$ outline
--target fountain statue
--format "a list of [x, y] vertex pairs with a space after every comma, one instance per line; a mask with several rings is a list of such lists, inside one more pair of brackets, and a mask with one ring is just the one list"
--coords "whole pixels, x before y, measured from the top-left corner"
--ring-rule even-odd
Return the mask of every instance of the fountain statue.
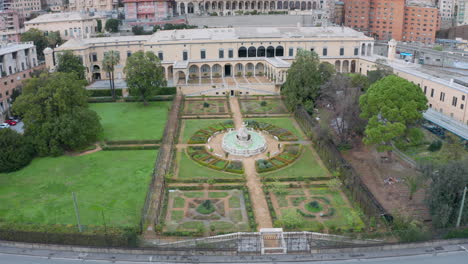
[[222, 146], [223, 150], [232, 155], [241, 156], [247, 157], [259, 154], [266, 150], [266, 141], [264, 137], [260, 133], [246, 127], [246, 123], [243, 123], [241, 128], [237, 131], [233, 130], [226, 133], [223, 138], [222, 142]]

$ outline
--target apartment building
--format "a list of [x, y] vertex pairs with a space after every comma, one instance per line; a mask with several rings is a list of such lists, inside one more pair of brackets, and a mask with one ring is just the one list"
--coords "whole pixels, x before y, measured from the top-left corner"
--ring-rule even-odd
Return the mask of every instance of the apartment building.
[[14, 89], [21, 85], [24, 80], [30, 77], [30, 73], [35, 69], [37, 69], [42, 66], [38, 64], [36, 49], [32, 42], [25, 43], [13, 43], [0, 45], [0, 123], [4, 120], [10, 107], [10, 103], [9, 99]]
[[345, 6], [345, 13], [344, 21], [345, 25], [363, 32], [380, 40], [387, 40], [394, 39], [400, 41], [418, 41], [426, 43], [433, 43], [435, 40], [435, 34], [440, 25], [440, 16], [437, 8], [429, 6], [425, 3], [412, 3], [408, 6], [405, 0], [344, 0]]
[[20, 41], [21, 27], [19, 15], [17, 11], [11, 10], [3, 10], [5, 11], [0, 11], [0, 42], [18, 42]]
[[454, 26], [455, 11], [456, 3], [457, 1], [460, 2], [459, 0], [436, 0], [438, 1], [437, 6], [439, 10], [441, 17], [441, 28], [444, 29]]
[[10, 5], [10, 10], [17, 10], [21, 17], [27, 18], [31, 16], [31, 14], [39, 12], [43, 10], [43, 1], [45, 0], [10, 0], [11, 4]]
[[94, 12], [99, 11], [111, 11], [116, 8], [117, 8], [119, 0], [69, 0], [68, 7], [68, 11], [84, 11], [88, 12], [90, 11]]
[[101, 20], [103, 26], [105, 23], [105, 18], [100, 16], [90, 16], [90, 15], [78, 12], [69, 12], [65, 13], [51, 13], [42, 15], [29, 21], [25, 22], [25, 29], [26, 31], [32, 28], [35, 28], [45, 32], [45, 34], [52, 31], [59, 31], [62, 39], [67, 40], [73, 38], [86, 38], [91, 36], [96, 33], [98, 20]]

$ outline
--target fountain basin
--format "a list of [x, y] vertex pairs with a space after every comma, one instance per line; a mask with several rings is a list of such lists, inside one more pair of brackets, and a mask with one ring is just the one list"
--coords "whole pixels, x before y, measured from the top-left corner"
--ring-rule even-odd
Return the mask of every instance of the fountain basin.
[[[245, 129], [241, 132], [233, 130], [229, 131], [223, 136], [222, 145], [223, 150], [232, 155], [247, 157], [256, 155], [261, 153], [266, 150], [266, 141], [264, 137], [260, 133], [253, 130], [244, 128]], [[242, 137], [239, 136], [241, 133]], [[246, 134], [248, 134], [246, 138]]]

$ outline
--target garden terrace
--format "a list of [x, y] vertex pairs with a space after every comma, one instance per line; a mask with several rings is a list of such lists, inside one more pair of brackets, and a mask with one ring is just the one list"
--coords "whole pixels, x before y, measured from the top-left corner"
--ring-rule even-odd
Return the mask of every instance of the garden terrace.
[[167, 197], [165, 207], [165, 216], [163, 228], [163, 235], [191, 236], [194, 235], [211, 235], [238, 232], [243, 232], [254, 231], [255, 227], [255, 221], [251, 206], [249, 195], [244, 186], [217, 186], [210, 189], [194, 186], [170, 187], [167, 191]]
[[327, 231], [332, 233], [345, 231], [346, 232], [361, 231], [365, 227], [359, 212], [352, 208], [340, 191], [331, 189], [325, 184], [316, 184], [308, 185], [304, 184], [302, 185], [295, 185], [293, 189], [288, 185], [283, 185], [280, 187], [270, 188], [266, 187], [265, 190], [275, 227], [281, 227], [287, 230], [294, 230], [322, 232]]
[[90, 109], [96, 111], [100, 118], [101, 123], [104, 129], [102, 139], [109, 141], [132, 140], [161, 140], [168, 116], [168, 110], [171, 106], [171, 102], [165, 101], [161, 101], [157, 102], [151, 102], [145, 107], [142, 102], [122, 103], [94, 103], [90, 104]]

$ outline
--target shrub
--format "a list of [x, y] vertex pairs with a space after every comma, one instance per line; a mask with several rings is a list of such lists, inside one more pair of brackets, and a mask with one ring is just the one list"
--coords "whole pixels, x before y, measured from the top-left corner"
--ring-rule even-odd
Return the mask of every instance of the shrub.
[[263, 101], [259, 104], [263, 107], [265, 107], [267, 104], [267, 102], [265, 101]]
[[316, 213], [321, 211], [322, 210], [322, 206], [316, 201], [314, 201], [307, 203], [305, 206], [305, 207], [309, 212]]
[[442, 141], [438, 140], [435, 140], [429, 145], [428, 150], [432, 152], [439, 151], [441, 149], [442, 145]]
[[6, 172], [10, 172], [18, 170], [22, 168], [30, 163], [34, 156], [34, 149], [28, 138], [10, 129], [2, 129], [0, 132], [0, 173]]
[[460, 238], [468, 238], [468, 228], [463, 228], [465, 229], [458, 229], [450, 230], [444, 237], [445, 239]]
[[204, 202], [197, 207], [196, 211], [201, 214], [205, 214], [205, 215], [213, 213], [216, 209], [211, 200], [205, 200]]
[[210, 104], [208, 102], [204, 102], [203, 105], [204, 108], [206, 108], [210, 107]]
[[302, 215], [295, 210], [291, 209], [286, 209], [288, 210], [285, 210], [281, 218], [281, 222], [284, 227], [290, 229], [294, 229], [302, 227], [304, 223], [304, 219]]

